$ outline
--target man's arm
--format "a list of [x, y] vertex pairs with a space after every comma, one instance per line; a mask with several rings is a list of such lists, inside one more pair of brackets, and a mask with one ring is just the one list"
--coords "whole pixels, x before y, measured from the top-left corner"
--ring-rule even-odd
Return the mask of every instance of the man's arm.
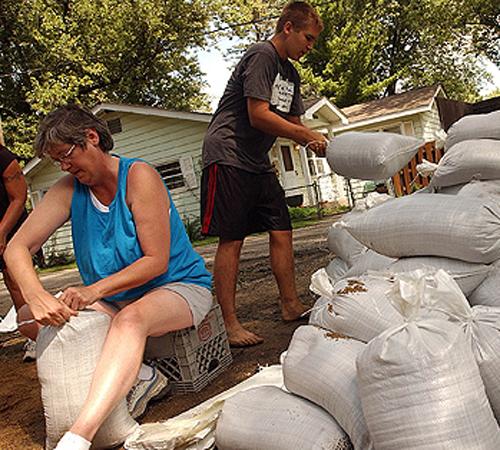
[[9, 200], [9, 205], [4, 215], [0, 221], [0, 255], [4, 253], [6, 242], [6, 238], [20, 218], [24, 210], [25, 203], [27, 198], [27, 185], [20, 166], [17, 161], [13, 160], [2, 174], [2, 178]]
[[326, 148], [326, 140], [322, 134], [309, 129], [302, 124], [299, 117], [295, 116], [289, 116], [285, 119], [270, 110], [269, 102], [252, 98], [247, 98], [247, 107], [251, 126], [272, 135], [291, 139], [302, 145], [310, 144], [310, 149], [316, 152], [319, 156], [323, 156]]

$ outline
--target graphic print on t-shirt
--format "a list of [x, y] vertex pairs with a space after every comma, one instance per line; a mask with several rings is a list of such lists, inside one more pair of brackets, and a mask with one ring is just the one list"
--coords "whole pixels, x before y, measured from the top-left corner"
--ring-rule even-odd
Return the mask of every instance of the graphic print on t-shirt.
[[280, 73], [278, 73], [274, 81], [272, 88], [272, 93], [270, 103], [271, 105], [276, 107], [276, 109], [284, 113], [289, 113], [290, 111], [294, 93], [294, 86], [293, 82], [287, 80], [281, 77]]

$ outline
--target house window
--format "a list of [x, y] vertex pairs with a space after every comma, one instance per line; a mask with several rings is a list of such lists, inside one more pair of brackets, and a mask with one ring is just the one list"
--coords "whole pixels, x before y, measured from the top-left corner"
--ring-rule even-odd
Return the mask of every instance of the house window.
[[121, 132], [122, 130], [122, 126], [120, 118], [117, 118], [106, 121], [111, 134], [116, 134]]
[[403, 133], [406, 135], [411, 136], [415, 136], [415, 133], [412, 121], [406, 121], [408, 122], [403, 122]]
[[185, 183], [181, 167], [180, 161], [176, 161], [165, 164], [156, 167], [156, 169], [160, 174], [163, 180], [167, 186], [169, 190], [171, 190], [185, 186]]
[[379, 131], [392, 133], [401, 134], [402, 134], [401, 127], [401, 126], [399, 123], [398, 125], [384, 128], [380, 129]]
[[283, 160], [284, 164], [285, 171], [289, 172], [294, 170], [294, 166], [292, 157], [291, 152], [290, 146], [286, 145], [281, 145], [280, 147]]

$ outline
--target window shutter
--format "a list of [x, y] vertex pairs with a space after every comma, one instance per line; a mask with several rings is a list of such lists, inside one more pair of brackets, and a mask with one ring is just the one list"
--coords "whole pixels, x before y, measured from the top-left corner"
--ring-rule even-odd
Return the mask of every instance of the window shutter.
[[184, 178], [186, 184], [190, 189], [194, 189], [198, 187], [198, 182], [196, 174], [194, 168], [193, 160], [191, 156], [180, 157], [179, 161], [181, 169], [182, 174]]

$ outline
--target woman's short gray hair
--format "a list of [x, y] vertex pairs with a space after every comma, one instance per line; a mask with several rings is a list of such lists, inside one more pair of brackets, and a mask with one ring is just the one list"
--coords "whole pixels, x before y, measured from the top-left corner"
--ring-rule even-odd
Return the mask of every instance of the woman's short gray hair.
[[93, 129], [99, 134], [99, 146], [103, 152], [108, 152], [112, 150], [114, 145], [112, 137], [106, 122], [94, 115], [90, 109], [84, 106], [75, 104], [69, 104], [58, 108], [47, 115], [39, 124], [38, 131], [34, 144], [35, 154], [40, 157], [44, 156], [48, 149], [54, 145], [64, 143], [84, 146], [87, 138], [87, 129]]

